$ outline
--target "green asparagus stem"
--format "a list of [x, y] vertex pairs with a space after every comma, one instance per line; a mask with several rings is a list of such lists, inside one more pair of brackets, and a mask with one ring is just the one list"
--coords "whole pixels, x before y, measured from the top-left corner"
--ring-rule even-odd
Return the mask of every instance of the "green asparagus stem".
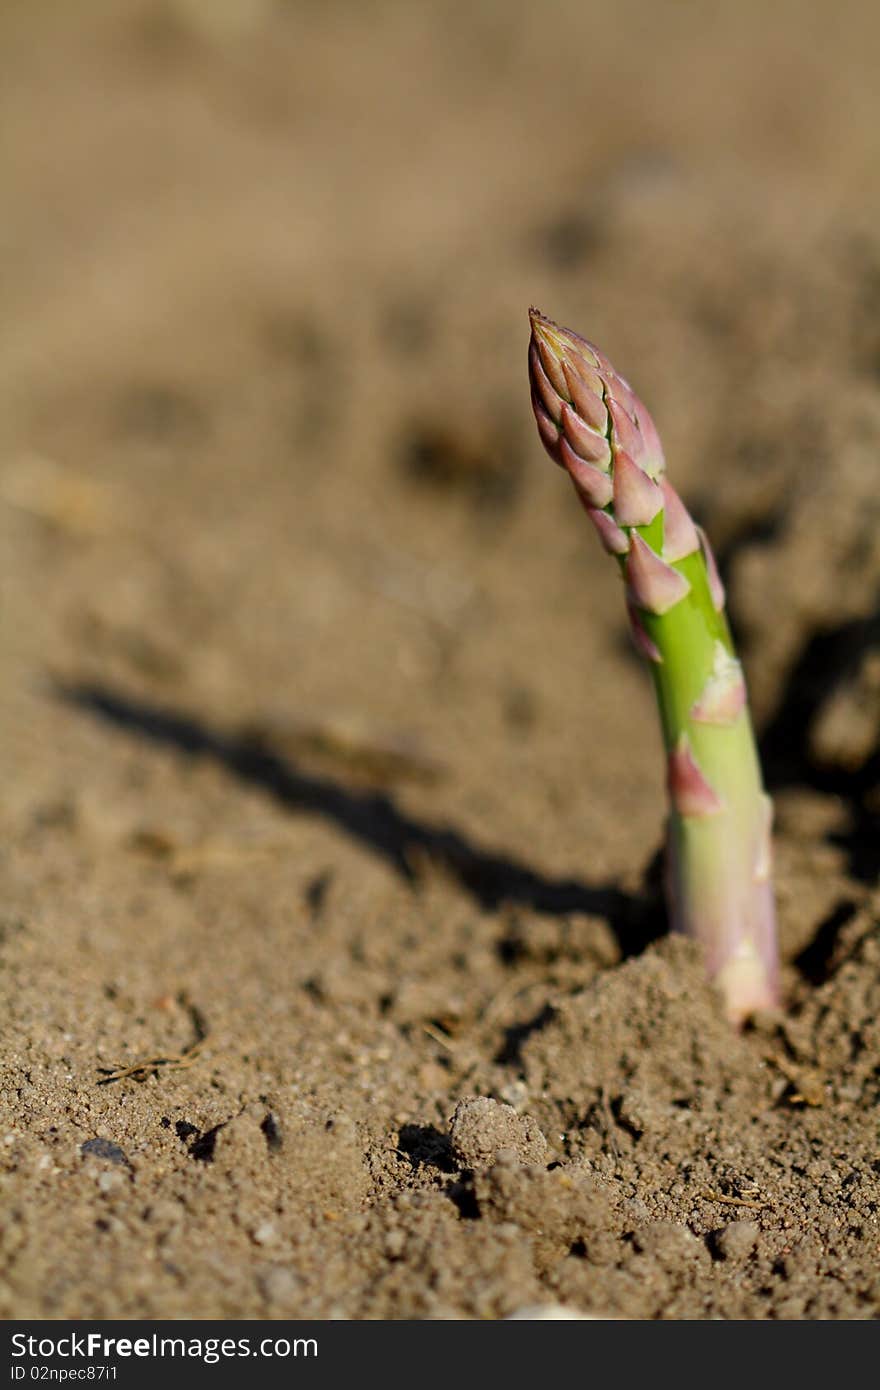
[[771, 877], [771, 802], [764, 790], [741, 667], [736, 657], [724, 609], [725, 597], [709, 544], [664, 476], [663, 452], [654, 423], [641, 401], [598, 348], [532, 309], [529, 361], [533, 406], [542, 442], [555, 462], [566, 469], [605, 549], [617, 558], [625, 584], [631, 629], [637, 648], [651, 665], [667, 758], [668, 816], [666, 891], [671, 928], [697, 940], [704, 948], [708, 972], [722, 993], [730, 1017], [737, 1023], [756, 1010], [777, 1005], [779, 996], [775, 917]]

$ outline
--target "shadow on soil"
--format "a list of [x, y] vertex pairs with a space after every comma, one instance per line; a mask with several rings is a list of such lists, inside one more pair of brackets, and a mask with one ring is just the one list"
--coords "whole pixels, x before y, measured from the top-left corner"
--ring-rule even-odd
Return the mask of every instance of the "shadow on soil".
[[846, 830], [832, 837], [848, 853], [850, 874], [864, 883], [874, 883], [880, 873], [880, 818], [875, 797], [880, 780], [880, 749], [875, 749], [861, 766], [853, 770], [821, 767], [810, 751], [810, 731], [816, 715], [833, 691], [851, 677], [868, 651], [880, 648], [880, 611], [867, 619], [850, 621], [834, 628], [811, 635], [791, 669], [776, 714], [761, 737], [761, 754], [769, 792], [800, 785], [840, 798], [847, 808], [850, 822]]
[[549, 878], [515, 859], [482, 849], [454, 829], [425, 822], [402, 811], [387, 792], [347, 787], [331, 779], [301, 771], [287, 759], [262, 746], [258, 748], [245, 738], [218, 732], [196, 717], [164, 708], [99, 685], [55, 683], [53, 693], [64, 702], [147, 741], [171, 747], [185, 754], [212, 757], [238, 780], [260, 787], [288, 810], [324, 817], [385, 860], [403, 880], [417, 885], [419, 860], [426, 858], [443, 869], [487, 911], [505, 904], [519, 904], [549, 915], [562, 916], [580, 912], [605, 917], [614, 932], [624, 955], [637, 954], [665, 931], [665, 922], [649, 883], [644, 896], [627, 894], [612, 883], [593, 886], [574, 879]]

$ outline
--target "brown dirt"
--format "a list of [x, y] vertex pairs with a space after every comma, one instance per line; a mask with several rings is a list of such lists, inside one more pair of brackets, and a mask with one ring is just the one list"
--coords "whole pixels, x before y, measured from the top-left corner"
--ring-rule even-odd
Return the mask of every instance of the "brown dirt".
[[[88, 0], [71, 7], [17, 0], [0, 14], [3, 181], [0, 457], [3, 1054], [0, 1084], [0, 1311], [5, 1317], [498, 1317], [540, 1302], [616, 1317], [874, 1317], [880, 1312], [880, 1042], [879, 753], [880, 196], [876, 183], [878, 10], [865, 4], [446, 3], [249, 0]], [[591, 334], [636, 383], [659, 420], [675, 481], [718, 542], [778, 806], [778, 882], [788, 1010], [732, 1037], [690, 946], [665, 939], [656, 860], [663, 820], [662, 772], [648, 681], [626, 645], [615, 576], [533, 434], [523, 371], [528, 302]]]

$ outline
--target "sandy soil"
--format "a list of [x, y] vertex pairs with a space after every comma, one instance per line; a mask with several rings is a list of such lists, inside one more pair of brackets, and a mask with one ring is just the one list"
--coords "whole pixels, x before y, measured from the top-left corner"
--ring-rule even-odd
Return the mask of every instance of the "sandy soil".
[[[2, 958], [0, 1313], [7, 1317], [497, 1317], [550, 1301], [605, 1317], [870, 1318], [880, 1313], [880, 898], [880, 617], [880, 212], [876, 172], [878, 10], [866, 3], [689, 4], [251, 0], [7, 0], [0, 10], [0, 122], [4, 215], [0, 229], [0, 740], [0, 954]], [[664, 807], [658, 737], [648, 680], [627, 645], [616, 577], [533, 433], [524, 373], [529, 302], [600, 341], [658, 419], [674, 479], [720, 549], [778, 811], [777, 871], [788, 1010], [733, 1037], [687, 943], [666, 939], [657, 868]]]

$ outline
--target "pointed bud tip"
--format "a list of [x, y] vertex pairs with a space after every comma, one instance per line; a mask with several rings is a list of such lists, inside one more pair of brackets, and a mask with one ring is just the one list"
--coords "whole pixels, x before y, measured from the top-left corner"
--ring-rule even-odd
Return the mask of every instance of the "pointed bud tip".
[[584, 360], [594, 369], [598, 363], [597, 351], [591, 343], [572, 330], [561, 326], [532, 306], [529, 310], [529, 320], [533, 338], [560, 363], [570, 354], [574, 361]]
[[612, 451], [623, 449], [652, 480], [658, 481], [665, 469], [663, 452], [656, 426], [644, 404], [599, 348], [579, 334], [556, 323], [532, 305], [529, 310], [531, 338], [546, 376], [562, 399], [571, 403], [587, 425], [605, 436], [610, 418]]
[[543, 343], [559, 355], [561, 351], [561, 332], [558, 325], [534, 307], [529, 308], [529, 319], [532, 336], [539, 342]]
[[565, 331], [553, 320], [545, 315], [534, 306], [530, 306], [528, 313], [531, 330], [538, 336], [546, 336], [551, 337], [563, 335]]

